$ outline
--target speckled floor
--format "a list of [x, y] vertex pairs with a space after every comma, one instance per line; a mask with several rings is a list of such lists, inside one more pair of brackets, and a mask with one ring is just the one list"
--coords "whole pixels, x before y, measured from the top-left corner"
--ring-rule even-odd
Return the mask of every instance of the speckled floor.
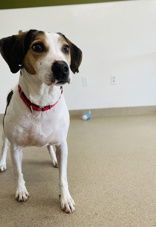
[[45, 148], [28, 148], [24, 150], [24, 160], [23, 167], [27, 188], [30, 194], [30, 199], [25, 203], [19, 203], [14, 200], [15, 187], [12, 166], [8, 157], [8, 168], [6, 172], [0, 174], [0, 227], [39, 227], [43, 226], [74, 227], [88, 227], [92, 226], [115, 227], [152, 227], [156, 226], [156, 115], [148, 115], [144, 116], [114, 117], [98, 117], [94, 118], [89, 121], [83, 121], [79, 119], [72, 119], [68, 138], [69, 152], [68, 179], [71, 193], [76, 202], [76, 211], [72, 214], [64, 214], [60, 209], [58, 194], [58, 169], [52, 168], [49, 155]]

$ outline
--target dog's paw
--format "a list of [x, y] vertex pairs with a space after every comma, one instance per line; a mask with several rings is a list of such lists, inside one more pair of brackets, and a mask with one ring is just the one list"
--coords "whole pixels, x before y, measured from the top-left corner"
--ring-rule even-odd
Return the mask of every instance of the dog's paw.
[[0, 163], [0, 172], [4, 172], [7, 168], [6, 167], [6, 163]]
[[57, 160], [53, 160], [52, 163], [52, 164], [54, 168], [58, 168], [58, 164]]
[[63, 196], [60, 195], [61, 208], [64, 212], [69, 213], [73, 213], [75, 210], [75, 203], [71, 196], [70, 197], [70, 193], [69, 195]]
[[15, 195], [15, 199], [19, 202], [24, 202], [28, 200], [29, 196], [29, 194], [26, 188], [25, 187], [23, 188], [17, 188], [16, 194]]

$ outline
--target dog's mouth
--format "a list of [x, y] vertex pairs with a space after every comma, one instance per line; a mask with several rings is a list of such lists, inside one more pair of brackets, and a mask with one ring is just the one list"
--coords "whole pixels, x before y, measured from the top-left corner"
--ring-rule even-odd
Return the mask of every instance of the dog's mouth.
[[68, 78], [64, 80], [53, 79], [51, 80], [47, 83], [50, 87], [51, 85], [60, 86], [68, 83], [69, 85], [70, 83], [70, 78]]
[[70, 79], [66, 80], [55, 80], [54, 84], [55, 82], [55, 85], [63, 85], [67, 83], [69, 84], [70, 83]]
[[55, 85], [62, 85], [68, 82], [64, 81], [59, 81], [55, 83], [57, 84]]

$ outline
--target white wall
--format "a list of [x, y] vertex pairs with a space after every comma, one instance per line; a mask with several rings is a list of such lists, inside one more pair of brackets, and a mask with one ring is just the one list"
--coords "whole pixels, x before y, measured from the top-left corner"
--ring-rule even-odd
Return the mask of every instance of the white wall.
[[[3, 10], [0, 11], [0, 27], [1, 29], [0, 38], [10, 35], [15, 34], [20, 30], [26, 30], [33, 28], [49, 31], [59, 31], [65, 34], [83, 50], [84, 56], [82, 65], [80, 69], [80, 74], [74, 76], [72, 84], [65, 87], [65, 92], [67, 103], [70, 109], [80, 109], [101, 108], [114, 107], [143, 106], [156, 105], [156, 1], [152, 0], [142, 1], [131, 1], [108, 3], [93, 4], [66, 6], [21, 9]], [[4, 112], [5, 102], [7, 93], [10, 89], [17, 81], [19, 75], [11, 75], [7, 66], [0, 57], [0, 113]], [[111, 85], [111, 76], [117, 76], [117, 85]]]

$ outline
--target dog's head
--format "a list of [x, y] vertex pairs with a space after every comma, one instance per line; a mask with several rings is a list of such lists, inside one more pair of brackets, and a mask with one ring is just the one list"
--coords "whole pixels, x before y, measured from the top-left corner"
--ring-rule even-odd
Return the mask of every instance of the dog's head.
[[0, 40], [0, 50], [3, 57], [9, 66], [12, 73], [17, 73], [20, 69], [24, 69], [30, 74], [36, 75], [38, 78], [40, 80], [48, 85], [56, 84], [60, 85], [70, 81], [70, 69], [74, 73], [79, 72], [79, 68], [82, 58], [82, 54], [81, 50], [62, 34], [60, 33], [49, 33], [41, 31], [35, 30], [31, 30], [27, 32], [22, 32], [20, 31], [18, 35], [9, 36]]

